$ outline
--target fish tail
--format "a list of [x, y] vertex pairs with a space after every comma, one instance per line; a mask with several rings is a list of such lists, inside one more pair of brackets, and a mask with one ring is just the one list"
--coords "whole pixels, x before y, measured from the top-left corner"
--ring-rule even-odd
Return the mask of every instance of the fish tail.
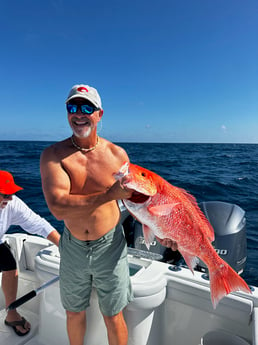
[[247, 293], [251, 293], [250, 289], [244, 280], [222, 259], [218, 267], [212, 270], [209, 269], [210, 279], [211, 301], [212, 299], [213, 308], [215, 309], [220, 300], [225, 296], [230, 293], [239, 290]]

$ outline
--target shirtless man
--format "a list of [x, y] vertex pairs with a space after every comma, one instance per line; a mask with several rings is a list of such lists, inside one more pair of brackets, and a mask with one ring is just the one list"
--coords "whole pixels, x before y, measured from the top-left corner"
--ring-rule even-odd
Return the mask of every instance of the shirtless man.
[[97, 136], [97, 126], [103, 115], [103, 111], [100, 97], [96, 89], [87, 85], [75, 85], [71, 90], [66, 101], [68, 121], [73, 133], [72, 136], [45, 149], [41, 156], [41, 173], [43, 190], [49, 209], [56, 218], [64, 221], [65, 227], [60, 242], [60, 289], [61, 299], [67, 315], [67, 328], [70, 345], [83, 345], [86, 328], [86, 309], [89, 305], [89, 300], [93, 281], [97, 290], [100, 308], [107, 328], [109, 345], [126, 345], [128, 337], [126, 324], [123, 317], [122, 310], [132, 299], [132, 295], [127, 258], [127, 247], [121, 226], [117, 225], [120, 218], [120, 211], [117, 204], [117, 200], [131, 197], [132, 191], [122, 186], [122, 182], [115, 181], [113, 173], [117, 172], [125, 161], [129, 161], [127, 154], [122, 148], [102, 138]]

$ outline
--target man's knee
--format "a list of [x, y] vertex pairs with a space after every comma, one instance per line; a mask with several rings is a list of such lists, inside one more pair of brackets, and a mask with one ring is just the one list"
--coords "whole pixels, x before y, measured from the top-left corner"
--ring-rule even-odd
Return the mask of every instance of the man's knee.
[[125, 324], [125, 323], [122, 311], [117, 314], [112, 316], [107, 316], [103, 315], [105, 323], [107, 327], [119, 327], [122, 325], [120, 324]]
[[74, 312], [66, 310], [66, 314], [68, 319], [74, 319], [78, 318], [76, 319], [84, 318], [86, 313], [84, 312], [86, 311]]

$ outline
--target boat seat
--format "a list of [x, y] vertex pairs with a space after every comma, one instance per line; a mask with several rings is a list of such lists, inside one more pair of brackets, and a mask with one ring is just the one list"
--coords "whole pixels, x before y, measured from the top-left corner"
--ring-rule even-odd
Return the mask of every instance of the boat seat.
[[240, 337], [229, 333], [222, 330], [214, 330], [205, 334], [201, 340], [201, 345], [247, 345], [251, 345], [247, 341]]

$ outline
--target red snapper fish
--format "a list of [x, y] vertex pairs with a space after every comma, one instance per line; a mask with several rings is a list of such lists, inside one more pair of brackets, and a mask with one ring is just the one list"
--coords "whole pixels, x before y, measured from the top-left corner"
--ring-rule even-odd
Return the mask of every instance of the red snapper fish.
[[198, 206], [195, 198], [183, 189], [173, 186], [157, 174], [142, 167], [126, 162], [114, 176], [118, 180], [127, 175], [126, 181], [122, 184], [135, 191], [130, 199], [124, 199], [123, 202], [125, 206], [132, 215], [142, 223], [145, 242], [148, 249], [155, 236], [161, 239], [167, 238], [177, 242], [178, 249], [184, 258], [186, 263], [192, 272], [198, 261], [197, 257], [201, 259], [207, 266], [209, 271], [211, 299], [214, 309], [222, 298], [231, 292], [240, 290], [247, 293], [251, 293], [250, 289], [246, 283], [216, 252], [211, 243], [214, 241], [214, 231], [211, 225]]

